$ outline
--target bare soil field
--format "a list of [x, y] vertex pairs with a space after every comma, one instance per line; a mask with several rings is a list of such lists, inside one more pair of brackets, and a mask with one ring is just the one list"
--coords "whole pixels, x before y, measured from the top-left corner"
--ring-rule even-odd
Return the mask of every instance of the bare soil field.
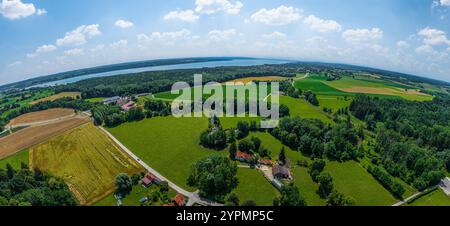
[[81, 96], [81, 93], [77, 92], [61, 92], [63, 93], [59, 93], [45, 98], [43, 98], [29, 103], [33, 105], [42, 102], [47, 101], [51, 101], [59, 99], [66, 97], [69, 97], [76, 98]]
[[0, 138], [0, 159], [3, 159], [12, 155], [20, 151], [43, 142], [52, 137], [90, 121], [88, 117], [75, 116], [64, 120], [49, 124], [28, 127], [10, 135], [2, 138]]
[[61, 119], [61, 120], [67, 117], [74, 116], [74, 111], [75, 110], [71, 109], [55, 108], [57, 109], [52, 109], [36, 112], [25, 114], [11, 120], [10, 124], [9, 125], [15, 127], [13, 126], [18, 126], [23, 124], [36, 123], [49, 121]]

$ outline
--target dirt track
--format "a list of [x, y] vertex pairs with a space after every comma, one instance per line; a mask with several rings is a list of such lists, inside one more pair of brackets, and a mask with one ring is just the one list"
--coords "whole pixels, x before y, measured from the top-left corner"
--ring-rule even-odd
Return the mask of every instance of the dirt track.
[[0, 139], [0, 159], [3, 159], [12, 155], [22, 150], [43, 142], [52, 137], [90, 121], [90, 119], [86, 117], [78, 116], [72, 116], [72, 117], [59, 121], [51, 123], [40, 125], [32, 126], [21, 130], [13, 134]]

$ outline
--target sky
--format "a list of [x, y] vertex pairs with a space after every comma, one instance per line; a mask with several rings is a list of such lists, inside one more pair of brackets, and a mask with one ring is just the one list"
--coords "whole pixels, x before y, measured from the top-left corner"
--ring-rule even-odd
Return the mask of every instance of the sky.
[[277, 58], [352, 64], [391, 70], [443, 80], [450, 82], [450, 0], [262, 0], [167, 0], [161, 1], [135, 0], [131, 1], [115, 0], [79, 0], [75, 1], [35, 0], [0, 0], [0, 85], [39, 76], [88, 67], [124, 62], [179, 57], [218, 56], [241, 56]]

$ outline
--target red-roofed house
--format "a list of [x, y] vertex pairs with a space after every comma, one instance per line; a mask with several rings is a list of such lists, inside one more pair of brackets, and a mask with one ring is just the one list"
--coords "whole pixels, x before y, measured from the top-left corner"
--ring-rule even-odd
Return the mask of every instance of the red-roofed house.
[[127, 103], [123, 105], [122, 104], [122, 109], [126, 111], [128, 111], [132, 108], [136, 106], [135, 102], [131, 101]]
[[239, 151], [237, 151], [235, 155], [235, 159], [242, 162], [248, 162], [253, 158], [256, 156], [243, 152]]
[[258, 162], [263, 165], [272, 166], [273, 164], [272, 160], [268, 159], [260, 159]]
[[148, 187], [152, 185], [153, 183], [158, 184], [162, 183], [161, 182], [161, 180], [160, 180], [154, 175], [150, 173], [147, 173], [142, 180], [142, 182], [141, 180], [143, 186]]
[[186, 201], [185, 197], [183, 195], [179, 194], [176, 195], [178, 196], [174, 196], [176, 197], [172, 199], [172, 201], [175, 206], [184, 206]]

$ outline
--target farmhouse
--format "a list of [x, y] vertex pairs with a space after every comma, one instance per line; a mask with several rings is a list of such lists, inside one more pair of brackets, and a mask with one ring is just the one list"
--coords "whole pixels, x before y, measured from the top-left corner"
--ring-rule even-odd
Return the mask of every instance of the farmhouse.
[[147, 173], [141, 181], [141, 184], [146, 187], [148, 187], [152, 185], [153, 183], [158, 184], [162, 183], [161, 182], [161, 180], [159, 179], [154, 175], [150, 173]]
[[274, 177], [274, 178], [281, 179], [290, 179], [291, 177], [291, 175], [289, 169], [287, 167], [279, 165], [274, 165], [272, 168], [272, 173]]
[[237, 151], [235, 155], [235, 159], [242, 162], [250, 162], [255, 156], [244, 152], [238, 151]]
[[184, 196], [180, 194], [177, 194], [172, 200], [174, 206], [184, 206], [186, 202], [186, 200]]
[[136, 106], [135, 102], [131, 101], [126, 104], [122, 106], [122, 108], [124, 111], [128, 111], [132, 108]]
[[263, 165], [272, 166], [273, 164], [272, 160], [268, 159], [261, 159], [257, 162], [259, 162], [259, 164]]
[[110, 104], [115, 103], [120, 99], [122, 99], [118, 96], [113, 96], [115, 97], [108, 98], [103, 100], [103, 104]]

